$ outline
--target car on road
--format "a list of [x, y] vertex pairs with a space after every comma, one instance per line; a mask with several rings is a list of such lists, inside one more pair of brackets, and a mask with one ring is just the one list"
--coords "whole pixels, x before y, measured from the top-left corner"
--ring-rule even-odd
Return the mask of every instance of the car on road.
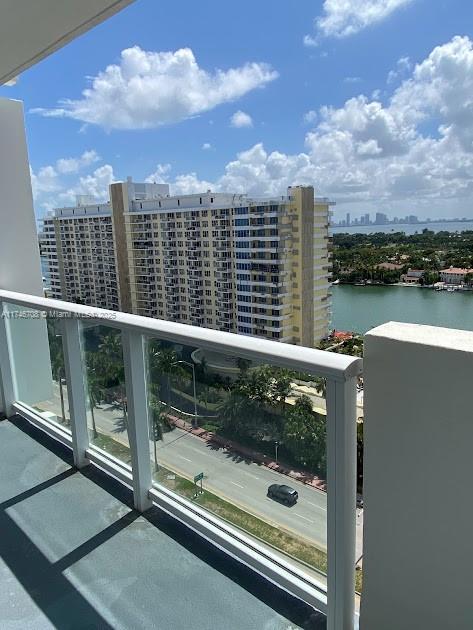
[[298, 492], [290, 486], [277, 484], [273, 484], [268, 487], [267, 496], [272, 499], [280, 502], [287, 505], [293, 505], [297, 502], [298, 498]]

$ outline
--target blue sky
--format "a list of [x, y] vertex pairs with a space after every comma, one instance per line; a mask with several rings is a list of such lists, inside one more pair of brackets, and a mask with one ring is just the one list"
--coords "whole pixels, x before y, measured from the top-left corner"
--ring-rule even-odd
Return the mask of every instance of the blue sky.
[[473, 3], [457, 0], [352, 0], [349, 7], [341, 0], [288, 0], [228, 3], [139, 0], [126, 9], [23, 74], [15, 86], [0, 88], [0, 95], [24, 100], [37, 215], [54, 206], [72, 204], [76, 193], [106, 197], [108, 183], [132, 175], [135, 180], [170, 181], [174, 192], [192, 192], [208, 188], [264, 194], [283, 193], [288, 184], [313, 184], [317, 192], [337, 200], [336, 214], [382, 211], [399, 214], [416, 213], [422, 216], [472, 216], [473, 138]]

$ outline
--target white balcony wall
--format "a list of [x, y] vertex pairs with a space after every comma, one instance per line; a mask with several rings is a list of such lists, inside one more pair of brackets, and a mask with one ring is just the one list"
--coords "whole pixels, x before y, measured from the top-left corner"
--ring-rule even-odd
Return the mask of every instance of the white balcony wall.
[[473, 549], [473, 413], [472, 409], [473, 333], [469, 332], [408, 324], [389, 323], [372, 330], [365, 338], [364, 373], [365, 377], [364, 556], [364, 577], [360, 630], [443, 630], [447, 628], [470, 630], [473, 626], [472, 583]]
[[[42, 278], [37, 233], [34, 211], [24, 123], [23, 106], [21, 102], [0, 98], [0, 288], [27, 293], [38, 296], [43, 296]], [[18, 322], [10, 319], [12, 337], [18, 338], [14, 329], [21, 322], [21, 343], [14, 343], [13, 357], [16, 372], [22, 375], [22, 389], [19, 393], [24, 401], [30, 403], [48, 399], [51, 394], [51, 373], [45, 321], [33, 320]]]

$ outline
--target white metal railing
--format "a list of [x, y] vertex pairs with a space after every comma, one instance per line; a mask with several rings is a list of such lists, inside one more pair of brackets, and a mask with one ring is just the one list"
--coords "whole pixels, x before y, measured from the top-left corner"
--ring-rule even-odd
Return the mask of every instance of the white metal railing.
[[[356, 383], [363, 363], [357, 358], [240, 335], [91, 307], [9, 291], [0, 290], [0, 376], [4, 407], [7, 417], [17, 412], [73, 448], [75, 466], [80, 467], [92, 462], [132, 487], [136, 510], [144, 511], [154, 502], [209, 539], [281, 586], [327, 613], [328, 630], [353, 630], [355, 614], [356, 435]], [[327, 380], [327, 588], [322, 585], [251, 538], [189, 501], [162, 487], [153, 487], [149, 455], [148, 410], [144, 343], [146, 336], [202, 348], [303, 372], [310, 372]], [[59, 313], [64, 317], [63, 346], [71, 422], [71, 436], [50, 426], [45, 419], [18, 399], [15, 369], [9, 318], [6, 314], [9, 304], [51, 313]], [[86, 370], [81, 342], [81, 322], [84, 318], [89, 323], [109, 326], [121, 330], [128, 414], [128, 430], [132, 465], [131, 469], [90, 446], [87, 424]]]

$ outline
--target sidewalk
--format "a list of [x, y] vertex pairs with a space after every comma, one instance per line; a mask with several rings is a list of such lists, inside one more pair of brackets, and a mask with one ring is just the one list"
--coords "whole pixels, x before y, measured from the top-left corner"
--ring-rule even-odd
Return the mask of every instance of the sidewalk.
[[224, 448], [252, 461], [293, 479], [322, 491], [326, 492], [327, 488], [326, 481], [310, 473], [295, 470], [276, 461], [272, 458], [250, 448], [241, 445], [227, 438], [219, 436], [214, 433], [201, 428], [193, 428], [191, 424], [174, 416], [167, 416], [177, 427], [182, 429], [203, 440], [209, 444]]

